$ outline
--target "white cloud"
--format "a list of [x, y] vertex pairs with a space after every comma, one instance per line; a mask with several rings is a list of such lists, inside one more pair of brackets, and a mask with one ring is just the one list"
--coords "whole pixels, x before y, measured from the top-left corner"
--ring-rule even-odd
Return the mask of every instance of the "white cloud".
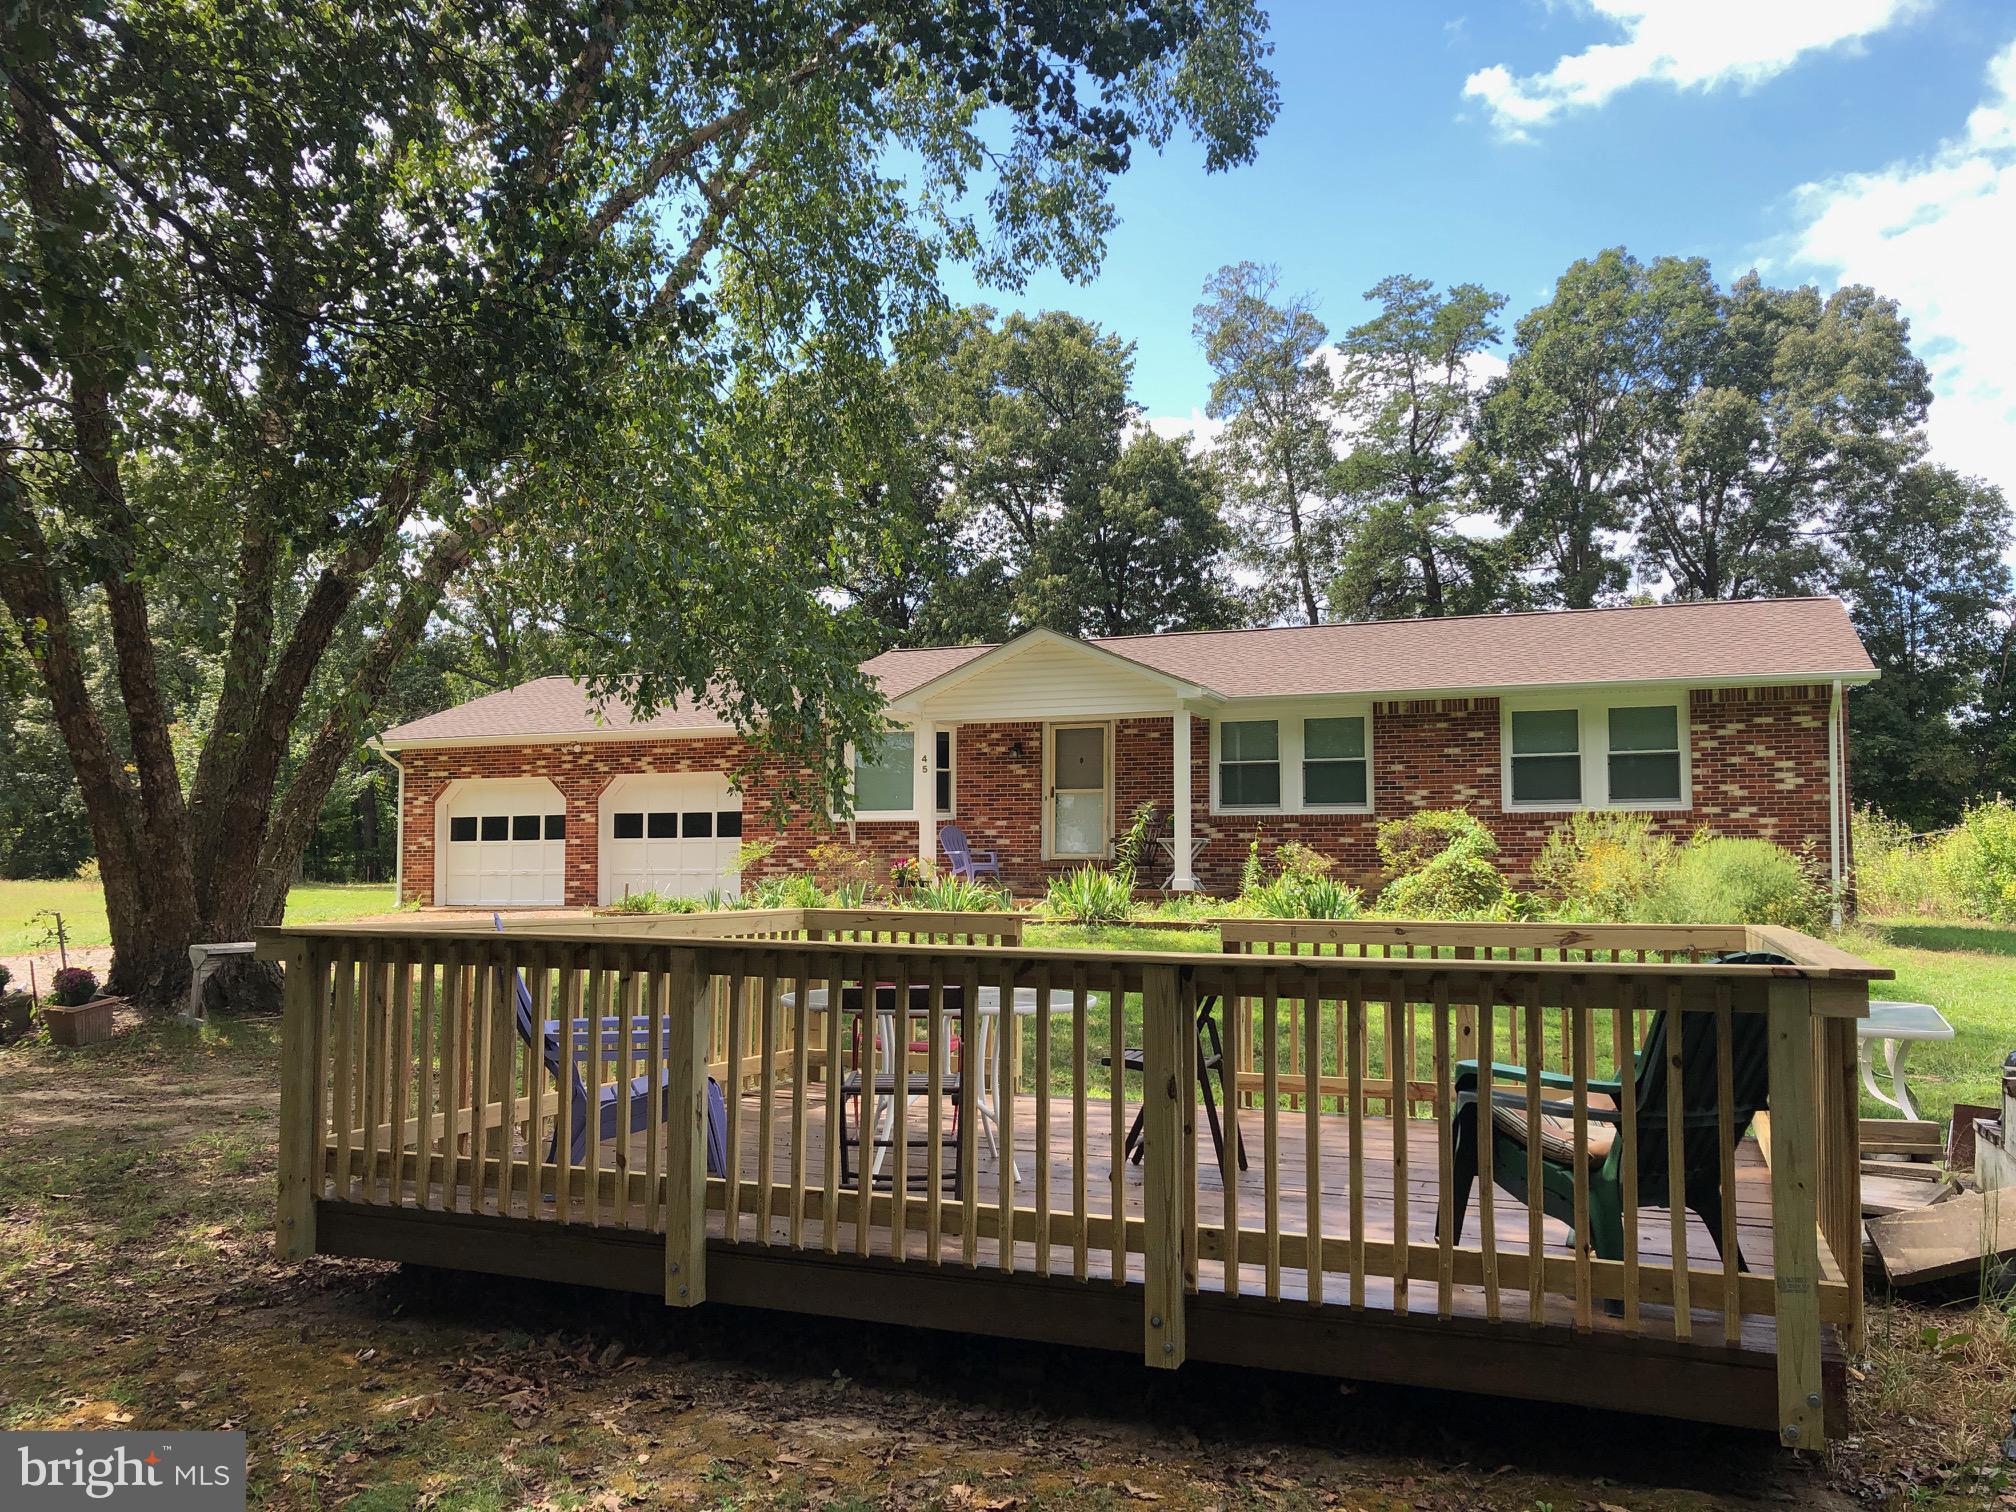
[[1660, 82], [1679, 89], [1709, 89], [1726, 85], [1753, 87], [1789, 69], [1804, 54], [1857, 40], [1884, 29], [1921, 10], [1928, 0], [1572, 0], [1574, 6], [1621, 29], [1624, 40], [1596, 44], [1561, 58], [1545, 73], [1518, 76], [1499, 63], [1470, 74], [1463, 94], [1482, 100], [1500, 134], [1519, 140], [1565, 111], [1598, 107], [1620, 91], [1643, 82]]
[[1146, 429], [1166, 439], [1174, 439], [1187, 435], [1192, 436], [1195, 447], [1201, 451], [1209, 450], [1224, 432], [1226, 422], [1206, 415], [1202, 410], [1193, 407], [1189, 417], [1169, 416], [1148, 416], [1142, 423]]
[[1802, 186], [1794, 195], [1800, 221], [1784, 259], [1804, 269], [1824, 271], [1840, 283], [1863, 283], [1897, 300], [1912, 322], [1913, 345], [1932, 371], [1936, 396], [1929, 431], [1937, 459], [2016, 491], [2016, 309], [2008, 282], [2016, 236], [2016, 41], [1989, 64], [1984, 98], [1960, 131], [1926, 157]]

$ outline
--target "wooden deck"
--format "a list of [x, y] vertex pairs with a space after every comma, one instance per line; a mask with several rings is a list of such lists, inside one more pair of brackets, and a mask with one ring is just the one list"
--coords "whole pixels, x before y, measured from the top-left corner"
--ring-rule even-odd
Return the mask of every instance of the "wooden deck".
[[[867, 1235], [844, 1215], [829, 1238], [816, 1191], [825, 1167], [827, 1116], [818, 1087], [806, 1098], [804, 1210], [793, 1247], [793, 1094], [787, 1086], [772, 1093], [768, 1204], [762, 1202], [762, 1098], [748, 1092], [735, 1110], [741, 1155], [736, 1181], [710, 1180], [710, 1246], [927, 1270], [933, 1254], [929, 1194], [913, 1186], [903, 1202], [904, 1243], [895, 1243], [890, 1181], [877, 1183]], [[1502, 1287], [1495, 1319], [1482, 1286], [1417, 1275], [1399, 1287], [1390, 1276], [1366, 1275], [1356, 1302], [1349, 1270], [1326, 1265], [1321, 1283], [1322, 1309], [1475, 1321], [1493, 1332], [1534, 1327], [1572, 1339], [1655, 1342], [1722, 1363], [1770, 1366], [1777, 1341], [1773, 1317], [1745, 1315], [1732, 1341], [1721, 1309], [1692, 1308], [1687, 1338], [1677, 1335], [1673, 1308], [1647, 1302], [1635, 1329], [1620, 1315], [1596, 1305], [1578, 1330], [1572, 1300], [1545, 1294], [1537, 1320], [1521, 1287]], [[1034, 1241], [1034, 1205], [1045, 1174], [1053, 1232], [1077, 1233], [1070, 1108], [1052, 1105], [1048, 1162], [1038, 1161], [1037, 1103], [1026, 1093], [1015, 1100], [1015, 1202], [1026, 1218], [1018, 1224], [1014, 1271], [1100, 1287], [1110, 1296], [1143, 1282], [1143, 1254], [1112, 1251], [1112, 1104], [1096, 1103], [1085, 1133], [1086, 1244], [1057, 1239], [1041, 1254]], [[1398, 1182], [1392, 1119], [1363, 1119], [1363, 1226], [1368, 1244], [1390, 1243], [1403, 1222], [1409, 1241], [1433, 1244], [1440, 1210], [1438, 1133], [1433, 1120], [1406, 1120], [1406, 1180]], [[1244, 1260], [1233, 1292], [1224, 1261], [1225, 1186], [1200, 1119], [1197, 1173], [1198, 1294], [1309, 1306], [1310, 1277], [1300, 1265]], [[550, 1197], [529, 1204], [521, 1186], [505, 1212], [487, 1211], [514, 1232], [567, 1229], [590, 1247], [656, 1239], [648, 1209], [576, 1198], [569, 1216]], [[1747, 1273], [1766, 1278], [1772, 1271], [1769, 1171], [1756, 1139], [1739, 1148], [1737, 1202], [1742, 1262]], [[1276, 1121], [1282, 1242], [1293, 1253], [1304, 1231], [1309, 1175], [1303, 1114], [1283, 1110]], [[1321, 1114], [1316, 1181], [1326, 1235], [1347, 1230], [1351, 1205], [1350, 1120]], [[379, 1181], [358, 1183], [354, 1205], [480, 1219], [469, 1185], [389, 1188], [390, 1156], [378, 1154]], [[998, 1237], [977, 1233], [969, 1262], [960, 1223], [962, 1197], [948, 1183], [940, 1194], [937, 1263], [947, 1271], [1006, 1281]], [[1263, 1208], [1263, 1118], [1250, 1107], [1239, 1115], [1252, 1166], [1236, 1183], [1243, 1252], [1251, 1253]], [[1525, 1255], [1529, 1218], [1524, 1204], [1497, 1190], [1493, 1210], [1499, 1251], [1509, 1258]], [[1669, 1213], [1650, 1207], [1640, 1213], [1641, 1258], [1648, 1267], [1671, 1259]], [[1002, 1164], [981, 1140], [974, 1205], [984, 1214], [1000, 1210]], [[1121, 1162], [1121, 1206], [1131, 1225], [1145, 1220], [1143, 1167]], [[1715, 1246], [1696, 1216], [1687, 1215], [1687, 1253], [1698, 1269], [1719, 1267]], [[1571, 1261], [1574, 1251], [1566, 1225], [1543, 1217], [1544, 1252]], [[1462, 1232], [1474, 1245], [1480, 1221], [1480, 1195], [1473, 1191]], [[647, 1169], [645, 1134], [630, 1140], [628, 1169]], [[596, 1162], [606, 1172], [621, 1169], [615, 1141], [606, 1141]], [[1714, 1402], [1669, 1409], [1718, 1421]], [[1838, 1378], [1839, 1353], [1829, 1332], [1829, 1380]], [[910, 1112], [910, 1133], [921, 1132], [922, 1100]], [[452, 1263], [486, 1270], [479, 1257], [461, 1255]], [[1839, 1271], [1823, 1249], [1822, 1265], [1831, 1277]], [[913, 1151], [912, 1175], [921, 1173], [923, 1156]], [[1139, 1107], [1126, 1103], [1123, 1130]], [[738, 1208], [731, 1241], [728, 1205]]]
[[[1815, 1448], [1844, 1425], [1842, 1343], [1860, 1332], [1855, 1029], [1875, 969], [1788, 931], [1285, 921], [1226, 922], [1220, 954], [1023, 949], [1017, 917], [839, 914], [791, 909], [512, 932], [318, 927], [267, 932], [261, 954], [288, 962], [277, 1230], [283, 1255], [353, 1255], [654, 1295], [671, 1307], [720, 1304], [1125, 1351], [1158, 1370], [1211, 1361], [1701, 1419], [1775, 1432], [1782, 1444]], [[925, 1152], [910, 1151], [911, 1186], [842, 1175], [828, 1098], [832, 1031], [802, 984], [824, 984], [828, 1003], [908, 998], [935, 1035], [956, 1000], [958, 1039], [979, 1048], [983, 995], [1027, 992], [1034, 1020], [984, 1053], [1002, 1079], [1025, 1079], [1006, 1107], [1012, 1164], [965, 1125], [963, 1179], [931, 1182]], [[1608, 1072], [1638, 1084], [1615, 1121], [1622, 1200], [1722, 1178], [1730, 1253], [1719, 1257], [1699, 1219], [1644, 1207], [1626, 1217], [1620, 1260], [1597, 1258], [1500, 1190], [1472, 1196], [1453, 1239], [1447, 1174], [1466, 1060], [1502, 1039], [1521, 1059], [1526, 1097], [1557, 1096], [1549, 1144], [1561, 1210], [1592, 1206], [1601, 1106]], [[1250, 1170], [1220, 1169], [1197, 1091], [1207, 1014], [1233, 1004], [1224, 1046], [1249, 1101], [1239, 1119]], [[644, 1099], [639, 1135], [556, 1170], [546, 1151], [608, 1093]], [[527, 999], [536, 1017], [633, 1019], [623, 1052], [523, 1032]], [[729, 1175], [706, 1175], [708, 1081], [731, 1086]], [[1117, 1145], [1138, 1112], [1148, 1132], [1144, 1166], [1118, 1161]], [[1115, 1103], [1102, 1068], [1125, 1048], [1139, 1066]], [[1702, 1149], [1664, 1138], [1684, 1112], [1688, 1128], [1724, 1131]], [[928, 1109], [909, 1103], [906, 1134], [925, 1135]]]

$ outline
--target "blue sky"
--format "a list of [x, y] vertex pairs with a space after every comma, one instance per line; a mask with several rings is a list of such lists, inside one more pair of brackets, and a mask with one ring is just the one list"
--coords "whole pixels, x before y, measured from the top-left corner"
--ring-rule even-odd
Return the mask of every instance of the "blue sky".
[[1491, 4], [1333, 4], [1288, 0], [1271, 6], [1282, 113], [1252, 166], [1209, 177], [1189, 143], [1139, 157], [1114, 194], [1122, 219], [1098, 279], [1083, 287], [1046, 274], [1011, 296], [954, 277], [949, 293], [1013, 309], [1071, 308], [1137, 341], [1136, 396], [1156, 418], [1201, 413], [1210, 377], [1190, 333], [1191, 309], [1209, 272], [1241, 258], [1279, 265], [1285, 289], [1312, 291], [1333, 333], [1364, 317], [1363, 290], [1393, 271], [1483, 284], [1508, 296], [1506, 323], [1542, 300], [1567, 262], [1617, 243], [1638, 255], [1703, 254], [1724, 281], [1755, 265], [1777, 282], [1868, 282], [1903, 301], [1942, 395], [1934, 417], [1934, 449], [2016, 492], [2016, 373], [2016, 249], [2016, 7], [2007, 0], [1491, 0]]

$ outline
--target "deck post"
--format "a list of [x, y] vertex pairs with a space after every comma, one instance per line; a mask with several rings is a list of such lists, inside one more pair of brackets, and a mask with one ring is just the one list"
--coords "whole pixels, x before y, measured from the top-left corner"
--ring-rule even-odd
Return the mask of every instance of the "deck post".
[[323, 1022], [319, 986], [325, 974], [323, 955], [304, 941], [295, 940], [285, 952], [281, 1060], [278, 1202], [276, 1216], [276, 1242], [282, 1260], [301, 1260], [316, 1253], [316, 1200], [321, 1195], [322, 1137]]
[[[700, 954], [691, 947], [673, 948], [668, 962], [666, 1002], [670, 1021], [665, 1035], [666, 1079], [670, 1108], [664, 1127], [668, 1145], [665, 1162], [665, 1300], [668, 1306], [692, 1307], [706, 1300], [706, 1234], [708, 1102], [708, 1055], [712, 1024], [711, 977], [700, 970]], [[735, 1046], [730, 1048], [730, 1064], [739, 1064]]]
[[1857, 1019], [1833, 1016], [1820, 1019], [1820, 1088], [1824, 1112], [1820, 1129], [1822, 1229], [1848, 1291], [1848, 1311], [1843, 1341], [1850, 1355], [1862, 1354], [1864, 1342], [1864, 1294], [1860, 1254], [1862, 1238]]
[[1196, 1028], [1185, 1016], [1177, 966], [1151, 965], [1143, 973], [1144, 1126], [1144, 1358], [1148, 1367], [1174, 1369], [1184, 1362], [1187, 1344], [1185, 1321], [1186, 1296], [1184, 1247], [1188, 1230], [1185, 1199], [1186, 1139], [1194, 1139], [1194, 1084], [1184, 1073], [1189, 1064], [1185, 1036], [1194, 1044]]
[[1775, 979], [1768, 984], [1768, 1067], [1771, 1119], [1770, 1163], [1780, 1442], [1799, 1449], [1818, 1450], [1825, 1435], [1821, 1362], [1818, 1238], [1818, 1111], [1810, 985], [1803, 979]]

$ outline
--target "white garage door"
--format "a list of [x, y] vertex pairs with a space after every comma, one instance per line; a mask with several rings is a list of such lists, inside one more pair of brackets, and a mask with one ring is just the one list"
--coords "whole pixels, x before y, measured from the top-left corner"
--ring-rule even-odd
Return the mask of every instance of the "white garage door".
[[655, 893], [660, 895], [700, 897], [715, 889], [732, 894], [739, 886], [737, 863], [742, 831], [741, 801], [724, 776], [698, 773], [625, 777], [613, 782], [601, 801], [602, 902], [611, 904], [628, 894]]
[[443, 880], [439, 902], [450, 906], [559, 905], [565, 901], [565, 804], [559, 792], [546, 781], [479, 780], [467, 783], [450, 796], [441, 844]]

